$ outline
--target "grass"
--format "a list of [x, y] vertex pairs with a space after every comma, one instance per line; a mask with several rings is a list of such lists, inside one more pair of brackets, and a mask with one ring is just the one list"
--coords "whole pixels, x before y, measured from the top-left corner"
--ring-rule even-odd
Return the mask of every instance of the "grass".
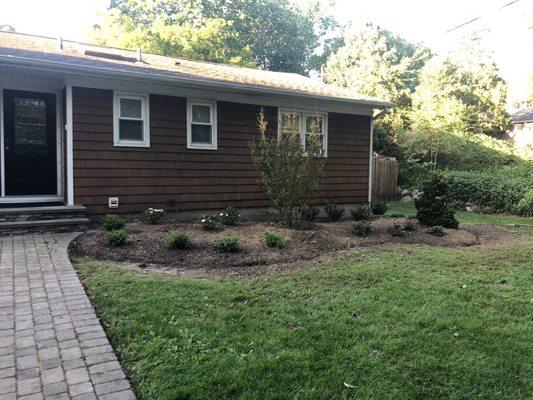
[[524, 241], [503, 247], [447, 249], [410, 244], [397, 251], [368, 252], [356, 251], [346, 259], [309, 270], [253, 279], [206, 281], [143, 276], [90, 260], [77, 260], [76, 266], [140, 399], [447, 399], [526, 399], [533, 391], [531, 355], [533, 351], [532, 294], [533, 274], [531, 241]]

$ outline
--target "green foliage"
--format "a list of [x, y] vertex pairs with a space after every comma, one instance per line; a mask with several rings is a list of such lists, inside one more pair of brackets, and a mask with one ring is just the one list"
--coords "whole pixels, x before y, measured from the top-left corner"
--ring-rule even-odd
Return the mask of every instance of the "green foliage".
[[285, 242], [282, 235], [278, 232], [274, 231], [265, 231], [264, 235], [265, 241], [268, 247], [276, 248], [280, 249], [285, 247]]
[[533, 189], [530, 189], [514, 208], [513, 212], [519, 215], [521, 215], [529, 217], [533, 217]]
[[426, 233], [436, 236], [444, 236], [445, 233], [444, 232], [443, 228], [440, 226], [431, 226], [426, 229]]
[[388, 232], [393, 236], [396, 237], [401, 237], [405, 236], [405, 231], [403, 225], [398, 222], [394, 222], [392, 226], [388, 228]]
[[117, 230], [113, 230], [106, 232], [105, 236], [105, 240], [107, 244], [113, 247], [117, 247], [122, 246], [127, 243], [127, 235], [125, 231], [121, 229], [115, 229]]
[[106, 231], [111, 231], [118, 230], [122, 229], [125, 225], [125, 223], [123, 219], [118, 216], [114, 214], [106, 214], [102, 219], [102, 223]]
[[449, 191], [445, 178], [439, 173], [433, 173], [429, 181], [423, 187], [423, 192], [421, 196], [415, 200], [415, 206], [417, 210], [417, 218], [424, 225], [429, 226], [440, 225], [449, 228], [458, 228], [458, 222], [454, 214], [455, 213], [450, 200]]
[[410, 218], [406, 218], [406, 219], [402, 225], [403, 230], [409, 232], [416, 231], [417, 227], [415, 222]]
[[168, 248], [173, 249], [185, 249], [189, 247], [190, 243], [190, 239], [188, 235], [186, 233], [182, 232], [177, 232], [179, 233], [173, 233], [167, 236], [166, 239], [166, 243]]
[[377, 215], [381, 215], [385, 214], [388, 209], [388, 203], [386, 202], [372, 202], [370, 205], [372, 213], [372, 214]]
[[202, 229], [208, 231], [212, 231], [216, 229], [217, 225], [217, 216], [215, 215], [209, 215], [205, 214], [201, 216], [200, 223], [202, 227]]
[[372, 230], [371, 225], [368, 221], [359, 221], [352, 226], [352, 233], [356, 236], [361, 237], [365, 237], [369, 235], [371, 231]]
[[219, 218], [225, 226], [226, 225], [231, 226], [236, 225], [240, 218], [241, 217], [237, 209], [236, 209], [232, 207], [227, 207], [224, 211], [219, 214]]
[[365, 205], [361, 205], [357, 206], [350, 211], [352, 218], [353, 219], [358, 221], [365, 220], [370, 220], [372, 217], [372, 213], [370, 205], [366, 204]]
[[260, 133], [259, 139], [251, 145], [251, 149], [253, 161], [259, 172], [259, 182], [266, 196], [277, 211], [280, 219], [288, 227], [295, 227], [301, 225], [304, 210], [311, 204], [313, 193], [319, 186], [322, 179], [325, 160], [323, 156], [323, 147], [318, 135], [312, 135], [308, 137], [307, 148], [303, 148], [300, 138], [298, 124], [295, 120], [285, 121], [285, 135], [280, 144], [276, 139], [275, 135], [267, 131], [268, 124], [262, 111], [258, 119], [258, 125]]
[[313, 205], [307, 205], [303, 210], [302, 215], [304, 220], [310, 222], [317, 220], [320, 214], [320, 210], [317, 206]]
[[229, 236], [221, 236], [215, 240], [215, 247], [219, 250], [225, 252], [236, 252], [239, 250], [239, 246], [238, 241], [236, 238]]
[[143, 217], [146, 222], [150, 224], [155, 224], [159, 223], [163, 216], [164, 216], [165, 212], [163, 209], [159, 209], [149, 208], [143, 212]]
[[343, 217], [344, 213], [345, 213], [345, 209], [335, 203], [329, 203], [325, 205], [324, 209], [330, 221], [336, 221]]

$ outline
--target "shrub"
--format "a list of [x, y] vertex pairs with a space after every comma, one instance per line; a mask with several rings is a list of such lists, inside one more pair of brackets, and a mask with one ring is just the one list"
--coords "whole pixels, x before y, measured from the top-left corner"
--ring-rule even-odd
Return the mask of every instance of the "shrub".
[[318, 187], [322, 179], [325, 160], [320, 136], [312, 133], [307, 136], [308, 140], [303, 148], [299, 132], [299, 123], [294, 119], [281, 120], [283, 133], [278, 141], [275, 135], [267, 132], [268, 124], [262, 111], [258, 119], [258, 126], [261, 134], [259, 139], [251, 145], [251, 151], [254, 164], [259, 169], [259, 182], [265, 194], [277, 211], [282, 222], [289, 227], [297, 226], [302, 223], [304, 206], [310, 203], [314, 192]]
[[339, 220], [343, 216], [345, 212], [344, 208], [341, 207], [335, 203], [327, 203], [324, 208], [329, 220], [331, 221], [335, 221]]
[[415, 206], [417, 210], [417, 217], [421, 223], [427, 226], [433, 226], [438, 225], [450, 228], [458, 228], [458, 222], [454, 215], [455, 213], [449, 198], [448, 189], [445, 178], [439, 173], [433, 173], [429, 181], [424, 185], [422, 194], [419, 198], [415, 200]]
[[397, 237], [401, 237], [405, 236], [405, 232], [403, 227], [400, 223], [396, 222], [388, 229], [388, 232], [393, 236]]
[[368, 236], [368, 235], [371, 231], [371, 226], [369, 222], [365, 221], [360, 221], [356, 223], [355, 223], [352, 228], [352, 232], [355, 236], [364, 237]]
[[372, 216], [372, 212], [370, 206], [368, 205], [360, 205], [351, 210], [351, 214], [353, 219], [359, 221], [366, 220], [370, 220]]
[[303, 219], [309, 222], [315, 221], [319, 217], [320, 211], [318, 207], [314, 205], [307, 205], [302, 212]]
[[143, 212], [143, 217], [146, 222], [150, 224], [157, 224], [161, 219], [165, 213], [164, 209], [159, 209], [149, 208]]
[[388, 203], [384, 202], [372, 202], [371, 204], [371, 208], [372, 214], [377, 215], [381, 215], [385, 214], [388, 209]]
[[273, 231], [265, 231], [264, 236], [267, 246], [280, 249], [284, 247], [285, 245], [284, 239], [280, 233]]
[[436, 236], [442, 236], [444, 235], [444, 231], [442, 227], [440, 226], [432, 226], [426, 229], [426, 233]]
[[182, 232], [178, 232], [180, 233], [173, 233], [167, 236], [166, 241], [168, 247], [172, 249], [185, 249], [190, 245], [190, 241], [189, 237], [186, 233]]
[[208, 231], [212, 231], [216, 229], [217, 217], [214, 215], [202, 215], [200, 222], [201, 225], [204, 230]]
[[407, 217], [402, 226], [403, 230], [408, 231], [414, 231], [417, 229], [416, 224], [412, 219], [408, 218]]
[[119, 230], [123, 228], [125, 226], [125, 222], [118, 216], [113, 214], [106, 214], [102, 219], [102, 223], [106, 231], [110, 231]]
[[127, 240], [127, 236], [124, 230], [120, 229], [116, 229], [118, 230], [113, 230], [106, 232], [105, 239], [106, 243], [111, 246], [116, 247], [121, 246], [125, 244]]
[[241, 217], [237, 209], [236, 209], [232, 207], [228, 207], [218, 215], [223, 224], [226, 225], [231, 226], [236, 225], [240, 218]]
[[239, 249], [238, 241], [236, 238], [228, 236], [220, 236], [222, 237], [217, 238], [215, 242], [215, 247], [219, 250], [225, 252], [237, 252]]
[[533, 189], [532, 189], [528, 191], [528, 192], [518, 203], [514, 208], [514, 213], [525, 216], [529, 217], [533, 216]]

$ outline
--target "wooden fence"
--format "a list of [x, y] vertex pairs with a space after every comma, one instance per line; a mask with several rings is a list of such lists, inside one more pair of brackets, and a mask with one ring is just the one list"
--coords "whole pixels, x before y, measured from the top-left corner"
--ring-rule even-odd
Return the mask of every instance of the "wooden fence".
[[372, 201], [389, 201], [397, 199], [398, 161], [393, 157], [386, 157], [374, 156], [373, 161], [373, 171], [372, 176], [373, 180], [372, 185]]

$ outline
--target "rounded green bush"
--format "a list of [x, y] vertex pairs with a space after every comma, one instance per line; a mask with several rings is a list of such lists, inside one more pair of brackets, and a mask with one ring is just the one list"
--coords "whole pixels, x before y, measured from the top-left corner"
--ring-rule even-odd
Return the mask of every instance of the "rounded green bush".
[[388, 232], [393, 236], [397, 237], [401, 237], [405, 236], [405, 232], [403, 227], [400, 223], [396, 222], [388, 229]]
[[388, 209], [388, 203], [384, 202], [372, 202], [371, 204], [371, 208], [372, 214], [377, 215], [381, 215], [385, 214]]
[[228, 207], [218, 215], [223, 224], [226, 225], [231, 226], [236, 225], [240, 218], [241, 217], [237, 209], [236, 209], [232, 207]]
[[320, 212], [319, 208], [317, 206], [313, 205], [308, 205], [303, 209], [302, 214], [303, 219], [309, 222], [315, 221], [319, 216]]
[[280, 249], [284, 247], [286, 245], [282, 236], [279, 232], [271, 231], [265, 231], [264, 235], [265, 241], [268, 247], [276, 248]]
[[113, 230], [106, 232], [105, 239], [107, 244], [113, 247], [117, 247], [122, 246], [127, 243], [127, 236], [124, 230], [120, 229], [116, 229], [118, 230]]
[[341, 207], [335, 203], [329, 203], [325, 205], [324, 209], [330, 221], [335, 221], [339, 220], [343, 216], [345, 212], [344, 208]]
[[372, 216], [372, 212], [370, 206], [368, 205], [360, 205], [351, 210], [351, 214], [353, 219], [357, 221], [361, 221], [370, 220]]
[[168, 247], [172, 249], [185, 249], [190, 246], [190, 241], [189, 237], [186, 233], [182, 232], [178, 232], [180, 233], [173, 233], [167, 236], [166, 241]]
[[102, 219], [102, 223], [106, 231], [110, 231], [119, 230], [125, 227], [125, 221], [118, 216], [114, 214], [106, 214]]
[[238, 241], [236, 238], [229, 236], [221, 236], [215, 240], [215, 247], [219, 250], [225, 252], [236, 252], [239, 250], [239, 246]]
[[403, 230], [408, 231], [415, 231], [417, 228], [416, 224], [412, 219], [406, 218], [402, 226]]
[[210, 231], [212, 231], [216, 229], [217, 217], [216, 215], [202, 215], [200, 222], [201, 226], [202, 226], [203, 230]]
[[432, 226], [426, 229], [426, 233], [436, 236], [442, 236], [444, 235], [444, 231], [442, 227], [440, 226]]
[[364, 237], [368, 236], [371, 231], [371, 225], [369, 222], [365, 221], [360, 221], [356, 223], [355, 223], [352, 228], [352, 232], [355, 236]]

